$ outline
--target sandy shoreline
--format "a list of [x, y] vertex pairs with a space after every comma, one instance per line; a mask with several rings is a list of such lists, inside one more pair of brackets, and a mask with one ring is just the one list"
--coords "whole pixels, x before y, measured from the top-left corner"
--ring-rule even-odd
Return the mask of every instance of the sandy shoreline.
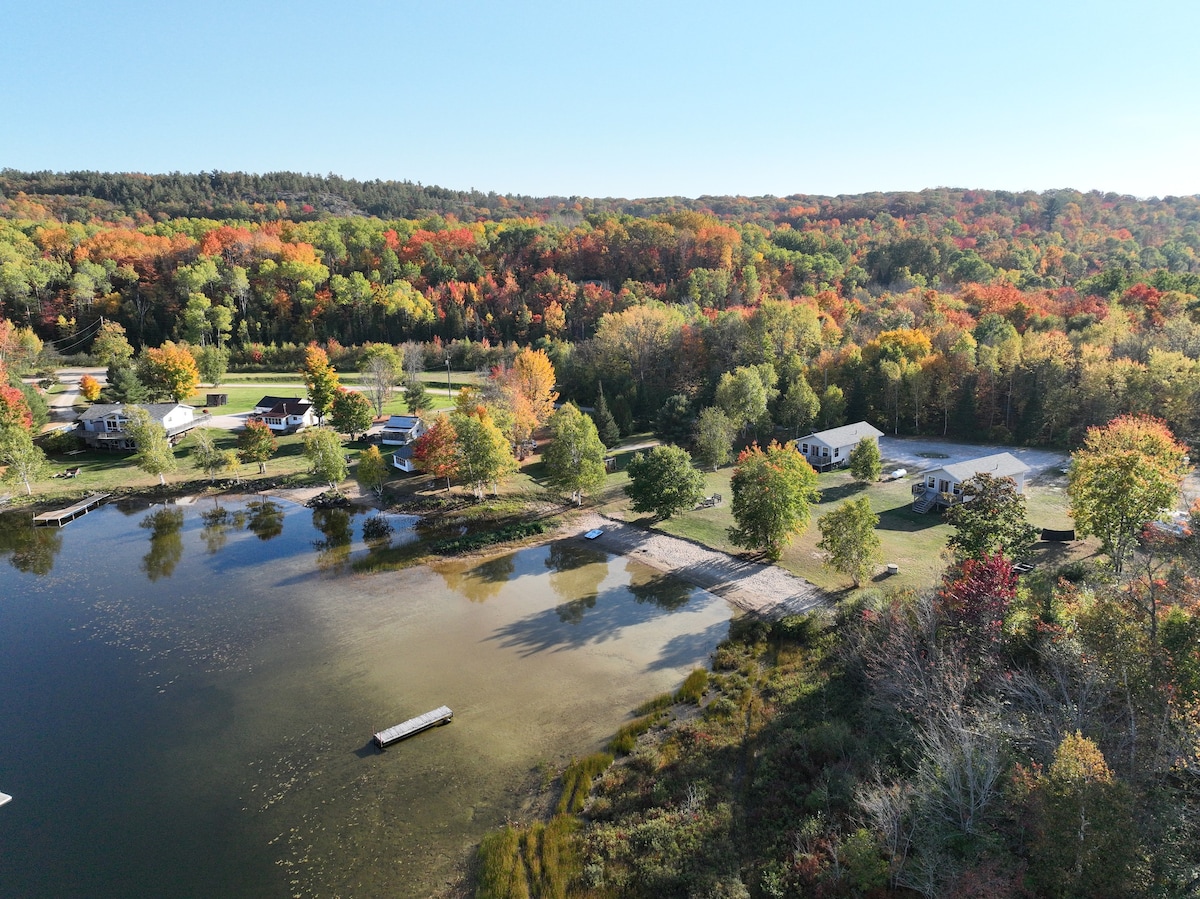
[[801, 613], [834, 604], [831, 596], [811, 583], [776, 566], [748, 561], [668, 535], [643, 529], [591, 512], [574, 518], [554, 535], [553, 539], [583, 538], [584, 532], [601, 528], [605, 533], [590, 544], [609, 552], [628, 556], [660, 571], [668, 573], [719, 596], [744, 611], [772, 618]]
[[[589, 544], [610, 553], [627, 556], [664, 573], [670, 574], [721, 597], [743, 611], [773, 619], [834, 605], [834, 599], [815, 585], [776, 566], [746, 560], [659, 532], [643, 529], [594, 512], [585, 512], [573, 516], [561, 527], [536, 543], [567, 539], [583, 539], [583, 533], [599, 528], [605, 533]], [[328, 488], [323, 487], [271, 488], [254, 495], [275, 497], [303, 506]], [[357, 489], [347, 490], [343, 484], [343, 491], [352, 504], [380, 509], [377, 496]], [[499, 545], [485, 551], [488, 556], [507, 550]]]

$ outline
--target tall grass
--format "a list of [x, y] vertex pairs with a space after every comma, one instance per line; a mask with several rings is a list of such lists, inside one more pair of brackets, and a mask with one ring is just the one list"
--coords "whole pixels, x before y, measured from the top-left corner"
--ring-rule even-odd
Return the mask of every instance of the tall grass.
[[590, 792], [593, 779], [609, 767], [615, 758], [610, 753], [595, 753], [580, 760], [574, 760], [563, 773], [562, 782], [562, 792], [556, 808], [556, 814], [570, 813], [575, 814], [581, 811]]
[[540, 822], [521, 829], [510, 827], [488, 834], [481, 843], [478, 852], [479, 878], [475, 894], [476, 899], [565, 899], [573, 894], [571, 887], [581, 875], [582, 856], [575, 837], [579, 822], [569, 815], [558, 815], [546, 824]]

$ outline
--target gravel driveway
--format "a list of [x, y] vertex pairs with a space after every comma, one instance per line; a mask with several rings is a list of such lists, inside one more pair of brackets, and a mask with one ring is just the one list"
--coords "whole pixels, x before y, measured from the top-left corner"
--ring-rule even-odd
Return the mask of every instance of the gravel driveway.
[[1035, 478], [1051, 469], [1064, 469], [1070, 460], [1070, 454], [1063, 451], [1035, 448], [1025, 448], [1006, 446], [962, 444], [934, 438], [915, 438], [882, 436], [878, 441], [885, 473], [898, 467], [906, 468], [911, 476], [921, 471], [1006, 451], [1023, 462], [1031, 468], [1030, 479]]

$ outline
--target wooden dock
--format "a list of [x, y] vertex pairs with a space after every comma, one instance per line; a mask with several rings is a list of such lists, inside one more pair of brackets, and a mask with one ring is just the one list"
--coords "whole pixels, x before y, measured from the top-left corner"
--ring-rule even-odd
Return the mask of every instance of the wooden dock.
[[51, 525], [60, 527], [96, 508], [112, 495], [108, 493], [90, 495], [79, 502], [65, 509], [38, 514], [34, 518], [34, 526], [47, 526]]
[[428, 729], [452, 721], [453, 713], [449, 707], [443, 706], [436, 709], [374, 734], [373, 739], [376, 745], [381, 749]]

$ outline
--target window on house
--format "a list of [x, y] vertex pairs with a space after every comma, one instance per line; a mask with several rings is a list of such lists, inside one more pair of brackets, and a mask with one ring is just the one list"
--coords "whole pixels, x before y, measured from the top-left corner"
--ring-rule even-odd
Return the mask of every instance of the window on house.
[[838, 458], [840, 455], [840, 448], [836, 448], [834, 452], [834, 458]]
[[805, 444], [802, 444], [802, 452], [804, 455], [808, 455], [809, 450], [809, 446], [807, 443], [803, 443]]

